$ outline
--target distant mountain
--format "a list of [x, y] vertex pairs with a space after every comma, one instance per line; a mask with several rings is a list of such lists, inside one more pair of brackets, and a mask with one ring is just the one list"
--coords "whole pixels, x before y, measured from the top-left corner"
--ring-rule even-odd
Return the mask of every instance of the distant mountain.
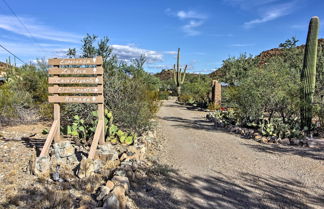
[[[174, 75], [174, 73], [172, 69], [165, 69], [160, 72], [155, 74], [153, 74], [161, 80], [166, 80], [173, 79]], [[201, 75], [194, 73], [192, 73], [186, 72], [186, 75], [188, 75], [192, 77], [198, 76], [202, 76]]]
[[160, 72], [155, 74], [153, 74], [161, 80], [168, 80], [172, 78], [173, 78], [174, 75], [173, 70], [169, 69], [164, 69]]
[[[273, 57], [282, 54], [283, 50], [282, 48], [272, 48], [274, 49], [267, 50], [262, 52], [258, 55], [255, 57], [259, 59], [259, 65], [264, 65], [267, 61], [268, 60]], [[223, 75], [223, 68], [221, 67], [215, 71], [209, 74], [211, 78], [212, 77], [219, 77]], [[324, 49], [324, 39], [319, 39], [318, 41], [318, 45], [323, 47]], [[296, 47], [299, 49], [304, 50], [305, 46], [306, 45], [301, 45]]]

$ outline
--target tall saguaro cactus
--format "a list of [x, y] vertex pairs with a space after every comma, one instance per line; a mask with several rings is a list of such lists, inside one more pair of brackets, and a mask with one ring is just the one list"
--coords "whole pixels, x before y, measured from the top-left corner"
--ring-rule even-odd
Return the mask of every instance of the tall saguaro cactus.
[[307, 39], [305, 50], [303, 67], [301, 73], [301, 81], [302, 85], [301, 96], [301, 127], [304, 128], [306, 127], [309, 131], [311, 129], [313, 112], [312, 107], [314, 91], [315, 91], [316, 75], [316, 70], [317, 52], [318, 44], [319, 22], [319, 17], [312, 17], [310, 21]]
[[174, 80], [177, 90], [177, 92], [178, 98], [181, 94], [181, 87], [184, 82], [187, 68], [187, 65], [185, 65], [185, 67], [183, 71], [182, 72], [182, 68], [180, 66], [180, 48], [178, 48], [177, 59], [177, 63], [178, 64], [174, 65]]

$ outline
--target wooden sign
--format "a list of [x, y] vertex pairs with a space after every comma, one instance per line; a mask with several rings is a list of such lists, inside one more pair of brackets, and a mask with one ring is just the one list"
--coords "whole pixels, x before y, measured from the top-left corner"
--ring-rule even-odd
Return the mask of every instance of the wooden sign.
[[103, 79], [100, 75], [100, 77], [51, 77], [48, 79], [48, 83], [51, 84], [101, 84], [103, 83]]
[[66, 87], [54, 86], [48, 87], [48, 92], [51, 93], [60, 93], [69, 94], [67, 93], [76, 94], [102, 94], [103, 92], [103, 87], [104, 86], [100, 85], [96, 87]]
[[[48, 77], [48, 83], [53, 85], [48, 87], [48, 92], [54, 95], [48, 96], [48, 100], [50, 103], [54, 103], [54, 121], [40, 155], [42, 157], [47, 155], [53, 140], [58, 141], [60, 140], [60, 103], [93, 103], [98, 104], [98, 122], [88, 157], [93, 160], [94, 158], [98, 144], [103, 144], [105, 140], [104, 117], [104, 108], [103, 85], [103, 74], [104, 70], [102, 66], [103, 62], [102, 57], [98, 57], [94, 58], [66, 59], [49, 59], [48, 64], [54, 66], [48, 69], [48, 74], [53, 77]], [[76, 69], [75, 65], [84, 66]]]
[[101, 96], [49, 96], [48, 98], [50, 103], [103, 103], [103, 97]]
[[97, 57], [95, 58], [80, 58], [76, 59], [72, 58], [68, 59], [49, 59], [48, 61], [48, 65], [83, 65], [101, 65], [103, 64], [103, 60], [102, 57]]
[[102, 75], [103, 73], [103, 68], [101, 67], [96, 67], [92, 68], [49, 68], [48, 73], [51, 75]]

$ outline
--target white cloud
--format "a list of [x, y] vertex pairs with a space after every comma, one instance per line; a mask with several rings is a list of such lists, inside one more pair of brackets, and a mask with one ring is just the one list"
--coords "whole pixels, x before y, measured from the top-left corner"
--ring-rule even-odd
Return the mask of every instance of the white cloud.
[[202, 20], [203, 19], [207, 19], [207, 15], [203, 14], [197, 12], [192, 10], [186, 11], [181, 10], [177, 12], [176, 16], [181, 19], [198, 19]]
[[281, 0], [223, 0], [224, 2], [233, 6], [238, 6], [242, 9], [247, 10], [252, 10], [257, 7], [261, 7], [262, 6], [271, 4], [276, 2], [283, 1]]
[[[47, 59], [47, 58], [58, 57], [64, 57], [66, 53], [67, 49], [66, 47], [57, 45], [55, 44], [45, 44], [47, 47], [40, 48], [32, 43], [16, 42], [9, 41], [0, 43], [3, 45], [9, 50], [24, 61], [28, 61], [29, 59], [33, 59], [43, 57]], [[0, 49], [0, 59], [3, 60], [12, 55], [8, 54], [9, 53], [2, 49]], [[43, 45], [43, 43], [38, 44]], [[17, 63], [19, 62], [18, 60]]]
[[0, 15], [0, 28], [4, 30], [9, 31], [16, 34], [28, 37], [32, 36], [29, 34], [31, 33], [34, 38], [36, 38], [54, 41], [66, 42], [75, 43], [79, 43], [82, 37], [76, 34], [71, 33], [62, 31], [45, 25], [40, 23], [33, 18], [19, 17], [19, 18], [24, 24], [30, 32], [26, 31], [25, 27], [18, 21], [16, 17], [12, 16], [2, 15]]
[[204, 22], [202, 21], [190, 20], [189, 23], [183, 26], [182, 25], [182, 30], [189, 36], [196, 36], [201, 34], [201, 33], [197, 28], [201, 26]]
[[244, 27], [249, 28], [257, 24], [259, 24], [274, 20], [280, 17], [288, 15], [291, 13], [294, 5], [291, 3], [287, 3], [289, 4], [281, 4], [271, 8], [264, 11], [262, 16], [261, 17], [244, 23]]
[[139, 58], [142, 55], [146, 56], [147, 60], [147, 63], [152, 63], [156, 62], [163, 61], [163, 54], [156, 51], [138, 48], [130, 45], [111, 45], [113, 51], [112, 53], [117, 56], [118, 59], [124, 61], [128, 62], [132, 60], [133, 59]]
[[191, 36], [196, 36], [201, 34], [201, 31], [197, 29], [202, 25], [203, 25], [208, 18], [208, 17], [206, 14], [200, 13], [196, 11], [192, 10], [188, 10], [188, 11], [181, 10], [177, 12], [174, 12], [169, 8], [165, 10], [165, 13], [170, 16], [174, 16], [181, 20], [181, 21], [185, 20], [189, 21], [186, 24], [181, 26], [181, 29], [186, 35]]
[[265, 23], [279, 18], [288, 15], [293, 12], [293, 11], [301, 0], [285, 0], [287, 1], [279, 0], [224, 0], [222, 1], [233, 6], [236, 6], [243, 10], [259, 14], [259, 17], [255, 19], [245, 22], [243, 26], [246, 28], [250, 28], [258, 24]]

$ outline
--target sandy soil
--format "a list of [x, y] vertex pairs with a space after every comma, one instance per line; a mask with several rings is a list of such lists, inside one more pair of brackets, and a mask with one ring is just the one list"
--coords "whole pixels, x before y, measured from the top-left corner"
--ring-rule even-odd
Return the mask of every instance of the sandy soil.
[[153, 162], [153, 168], [148, 172], [149, 176], [136, 184], [134, 199], [138, 206], [142, 208], [324, 208], [324, 150], [288, 146], [260, 144], [252, 140], [242, 139], [237, 136], [213, 129], [213, 124], [205, 119], [206, 112], [191, 110], [170, 100], [165, 101], [158, 114], [159, 130], [162, 146], [156, 155], [152, 156]]

